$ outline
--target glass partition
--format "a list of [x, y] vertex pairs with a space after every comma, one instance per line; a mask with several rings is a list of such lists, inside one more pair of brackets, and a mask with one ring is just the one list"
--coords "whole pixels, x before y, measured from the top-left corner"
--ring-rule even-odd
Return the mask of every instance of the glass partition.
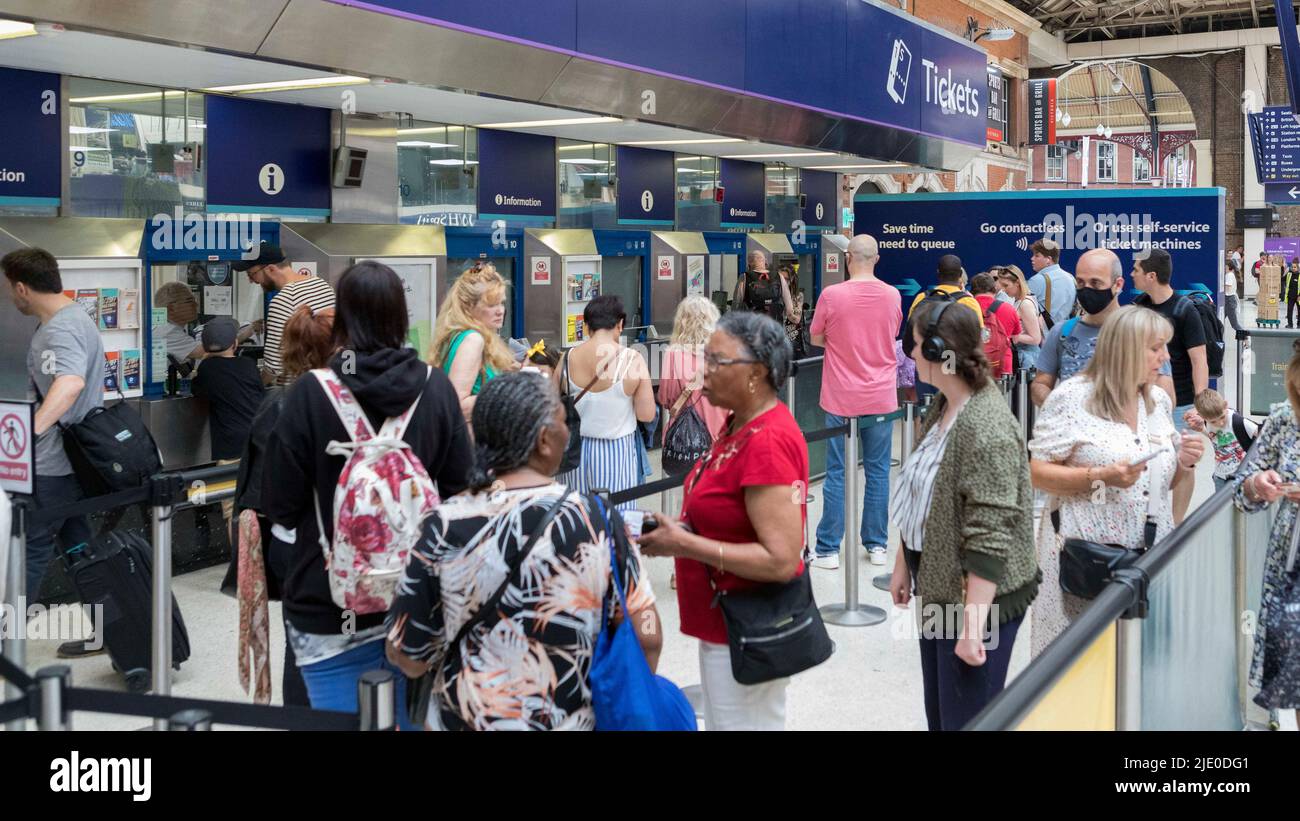
[[560, 208], [557, 228], [613, 228], [618, 226], [615, 197], [616, 153], [611, 144], [557, 140], [557, 176], [559, 188]]
[[477, 221], [477, 130], [469, 127], [414, 121], [397, 129], [399, 220], [407, 224], [438, 224], [450, 226], [472, 227]]
[[799, 207], [799, 168], [777, 167], [765, 168], [766, 193], [766, 218], [770, 229], [778, 233], [791, 233], [794, 229], [794, 222], [801, 219], [802, 213]]
[[69, 213], [80, 216], [150, 218], [159, 213], [171, 215], [178, 206], [189, 212], [202, 212], [205, 206], [204, 165], [205, 104], [202, 94], [75, 77], [68, 80], [69, 114], [68, 121], [71, 176]]
[[[800, 367], [796, 376], [791, 381], [795, 386], [795, 396], [792, 411], [799, 428], [807, 434], [825, 429], [825, 413], [820, 406], [820, 395], [823, 370], [823, 362], [818, 362]], [[810, 481], [818, 481], [826, 471], [826, 456], [827, 440], [808, 443]], [[790, 382], [780, 392], [780, 398], [790, 406]]]
[[716, 157], [706, 156], [678, 155], [676, 159], [676, 182], [677, 202], [676, 213], [677, 229], [683, 231], [712, 231], [721, 230], [721, 207], [715, 200], [718, 172], [718, 161]]

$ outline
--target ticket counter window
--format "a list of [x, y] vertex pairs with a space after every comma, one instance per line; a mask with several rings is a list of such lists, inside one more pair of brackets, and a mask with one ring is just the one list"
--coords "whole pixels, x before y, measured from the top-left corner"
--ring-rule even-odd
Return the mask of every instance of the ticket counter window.
[[[234, 271], [232, 261], [195, 260], [171, 264], [157, 264], [151, 267], [155, 296], [165, 289], [179, 293], [171, 283], [178, 283], [190, 293], [193, 309], [184, 316], [183, 329], [195, 339], [205, 323], [218, 316], [233, 317], [242, 330], [249, 329], [249, 334], [242, 347], [248, 349], [244, 352], [252, 356], [263, 343], [262, 335], [259, 331], [263, 320], [266, 295], [260, 286], [249, 283], [246, 276]], [[155, 308], [167, 307], [155, 304]], [[179, 336], [171, 332], [179, 341]]]

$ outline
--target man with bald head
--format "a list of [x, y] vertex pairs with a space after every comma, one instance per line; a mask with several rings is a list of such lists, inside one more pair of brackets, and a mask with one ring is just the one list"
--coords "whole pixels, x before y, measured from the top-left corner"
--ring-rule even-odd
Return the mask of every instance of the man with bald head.
[[[1108, 248], [1090, 249], [1080, 257], [1075, 270], [1077, 298], [1084, 315], [1057, 323], [1044, 339], [1037, 364], [1037, 374], [1031, 386], [1031, 396], [1035, 405], [1041, 407], [1054, 387], [1081, 372], [1092, 358], [1100, 331], [1107, 318], [1119, 309], [1118, 296], [1123, 290], [1123, 269], [1119, 257]], [[1162, 369], [1160, 386], [1172, 394], [1173, 386], [1168, 363]]]
[[784, 327], [787, 320], [792, 323], [799, 322], [799, 312], [793, 303], [787, 282], [778, 274], [774, 276], [769, 273], [769, 263], [766, 254], [760, 250], [749, 251], [747, 259], [747, 270], [739, 279], [734, 307], [768, 315]]
[[[865, 476], [860, 542], [875, 565], [885, 565], [888, 536], [889, 480], [892, 445], [892, 421], [879, 423], [876, 418], [897, 411], [895, 338], [902, 319], [900, 291], [874, 276], [879, 257], [878, 242], [870, 235], [862, 234], [853, 238], [846, 253], [848, 280], [825, 288], [819, 297], [810, 332], [813, 344], [825, 348], [820, 400], [828, 428], [841, 426], [853, 417], [859, 417], [861, 453]], [[845, 439], [827, 439], [827, 470], [823, 493], [823, 514], [817, 530], [815, 567], [837, 569], [841, 540], [853, 550], [852, 535], [845, 538], [844, 503]]]

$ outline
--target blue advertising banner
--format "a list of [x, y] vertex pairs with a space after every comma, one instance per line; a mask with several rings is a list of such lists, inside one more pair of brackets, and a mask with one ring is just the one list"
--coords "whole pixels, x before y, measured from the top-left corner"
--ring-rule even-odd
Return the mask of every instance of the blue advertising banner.
[[620, 225], [673, 225], [675, 217], [675, 192], [676, 188], [674, 156], [672, 152], [633, 147], [618, 146], [616, 156], [617, 194], [617, 218]]
[[208, 211], [216, 213], [253, 213], [290, 216], [329, 216], [331, 204], [331, 153], [330, 110], [319, 108], [211, 95], [207, 97]]
[[0, 141], [0, 205], [57, 207], [60, 203], [61, 189], [61, 124], [59, 98], [60, 80], [58, 75], [14, 69], [0, 68], [0, 121], [3, 125], [4, 139]]
[[876, 274], [907, 293], [934, 286], [938, 257], [948, 253], [959, 255], [969, 276], [996, 265], [1015, 264], [1032, 277], [1030, 244], [1046, 235], [1061, 242], [1061, 266], [1072, 273], [1081, 253], [1095, 247], [1109, 247], [1119, 255], [1125, 272], [1124, 302], [1134, 297], [1129, 277], [1135, 253], [1149, 247], [1162, 247], [1171, 254], [1174, 266], [1173, 286], [1177, 290], [1204, 290], [1219, 296], [1224, 242], [1224, 188], [1188, 189], [935, 193], [898, 195], [862, 194], [855, 197], [855, 233], [867, 233], [879, 239], [881, 260]]
[[555, 137], [480, 128], [478, 132], [478, 206], [480, 220], [502, 219], [517, 222], [552, 222], [556, 217], [557, 158]]
[[872, 0], [821, 0], [817, 2], [777, 3], [766, 0], [634, 0], [552, 0], [523, 4], [500, 0], [467, 3], [450, 0], [331, 0], [333, 2], [511, 42], [523, 43], [576, 57], [789, 104], [834, 116], [843, 116], [983, 147], [986, 143], [987, 57], [980, 47], [883, 2]]
[[721, 227], [726, 228], [752, 228], [765, 226], [765, 167], [760, 163], [722, 158], [720, 162], [720, 184], [725, 190], [722, 206]]
[[801, 193], [807, 198], [801, 216], [806, 228], [814, 230], [834, 230], [839, 211], [838, 206], [837, 175], [832, 172], [825, 172], [802, 170], [800, 174], [801, 182]]

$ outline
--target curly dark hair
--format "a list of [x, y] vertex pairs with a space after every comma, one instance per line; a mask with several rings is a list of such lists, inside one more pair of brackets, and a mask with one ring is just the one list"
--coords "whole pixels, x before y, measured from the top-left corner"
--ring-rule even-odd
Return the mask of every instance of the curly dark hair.
[[538, 437], [544, 428], [550, 425], [560, 405], [560, 396], [550, 381], [537, 373], [511, 373], [491, 379], [478, 395], [471, 415], [476, 451], [475, 462], [468, 475], [469, 488], [477, 493], [491, 486], [500, 474], [517, 469], [526, 464], [533, 453]]

